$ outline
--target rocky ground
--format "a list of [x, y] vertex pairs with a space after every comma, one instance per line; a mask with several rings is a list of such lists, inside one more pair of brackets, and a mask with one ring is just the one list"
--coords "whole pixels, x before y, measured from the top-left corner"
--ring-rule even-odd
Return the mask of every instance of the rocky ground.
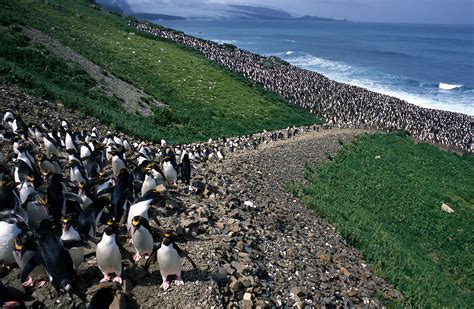
[[[185, 286], [179, 287], [174, 285], [166, 292], [160, 291], [161, 278], [158, 265], [153, 264], [148, 271], [128, 263], [124, 272], [123, 296], [130, 307], [261, 307], [318, 307], [326, 305], [375, 307], [382, 305], [378, 297], [400, 300], [401, 296], [392, 286], [375, 275], [359, 253], [345, 243], [330, 224], [318, 217], [287, 192], [285, 185], [289, 181], [301, 181], [306, 160], [316, 167], [326, 161], [328, 154], [334, 154], [340, 146], [339, 140], [348, 142], [363, 131], [353, 130], [323, 130], [262, 146], [256, 150], [239, 152], [227, 156], [223, 162], [199, 164], [193, 174], [193, 191], [183, 184], [168, 190], [165, 207], [153, 210], [161, 226], [175, 229], [181, 240], [179, 245], [188, 251], [199, 268], [193, 269], [188, 261], [183, 260]], [[97, 127], [104, 129], [97, 120], [85, 118], [51, 102], [38, 100], [5, 87], [0, 87], [0, 113], [10, 110], [20, 114], [27, 123], [40, 123], [44, 120], [55, 123], [64, 118], [68, 119], [73, 129]], [[88, 272], [75, 280], [75, 292], [71, 295], [58, 295], [50, 284], [23, 295], [31, 307], [85, 307], [101, 277], [93, 255], [87, 259]], [[0, 274], [3, 284], [24, 291], [18, 279], [19, 269], [2, 268]], [[3, 145], [2, 150], [6, 152], [9, 146]]]

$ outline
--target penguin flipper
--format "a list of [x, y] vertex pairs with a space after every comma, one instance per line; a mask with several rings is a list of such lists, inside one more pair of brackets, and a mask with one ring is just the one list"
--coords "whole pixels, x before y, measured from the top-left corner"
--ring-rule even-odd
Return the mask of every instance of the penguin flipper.
[[158, 245], [154, 245], [154, 247], [149, 257], [144, 266], [144, 269], [147, 270], [151, 264], [151, 263], [157, 259], [157, 252], [160, 247], [161, 247], [161, 243]]
[[91, 245], [87, 242], [83, 240], [78, 240], [73, 239], [69, 240], [61, 240], [61, 242], [64, 248], [67, 249], [82, 247], [83, 248], [91, 248]]
[[194, 269], [198, 268], [197, 267], [195, 263], [191, 258], [186, 250], [181, 249], [176, 243], [173, 243], [173, 245], [176, 250], [181, 257], [184, 257], [190, 262]]
[[40, 254], [37, 253], [31, 258], [30, 259], [23, 268], [20, 275], [20, 279], [22, 283], [26, 281], [31, 272], [39, 265], [44, 264], [44, 262]]

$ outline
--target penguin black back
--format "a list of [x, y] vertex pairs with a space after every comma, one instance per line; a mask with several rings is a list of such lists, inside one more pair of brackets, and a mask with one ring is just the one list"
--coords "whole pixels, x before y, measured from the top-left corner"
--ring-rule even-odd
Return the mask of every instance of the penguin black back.
[[182, 182], [186, 184], [187, 185], [189, 185], [191, 178], [191, 163], [189, 157], [190, 156], [186, 153], [183, 157], [181, 167], [181, 172]]
[[121, 219], [124, 213], [124, 209], [123, 206], [126, 200], [127, 195], [129, 187], [129, 173], [126, 169], [122, 169], [119, 174], [117, 182], [113, 192], [111, 204], [112, 208], [112, 217], [117, 220]]
[[72, 279], [74, 275], [73, 262], [69, 253], [63, 246], [58, 236], [51, 231], [51, 222], [47, 220], [43, 220], [40, 225], [39, 232], [40, 238], [38, 244], [38, 251], [40, 254], [44, 265], [48, 273], [51, 277], [53, 286], [58, 290], [62, 289], [67, 292], [70, 292]]

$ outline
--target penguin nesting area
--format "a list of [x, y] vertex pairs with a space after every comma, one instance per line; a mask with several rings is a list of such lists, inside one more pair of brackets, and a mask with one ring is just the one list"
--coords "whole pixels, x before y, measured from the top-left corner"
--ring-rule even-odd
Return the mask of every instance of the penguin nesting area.
[[[345, 305], [380, 306], [380, 297], [398, 301], [402, 297], [392, 286], [377, 277], [354, 249], [347, 245], [327, 222], [317, 217], [286, 192], [285, 183], [303, 172], [305, 160], [317, 165], [328, 160], [328, 153], [336, 153], [341, 141], [348, 142], [364, 130], [326, 130], [317, 126], [291, 129], [205, 143], [184, 145], [157, 145], [134, 139], [117, 132], [110, 132], [95, 119], [85, 119], [60, 106], [25, 95], [6, 87], [0, 87], [1, 112], [4, 120], [2, 131], [2, 221], [1, 282], [8, 288], [1, 301], [20, 299], [28, 306], [45, 307], [104, 307], [98, 300], [110, 299], [130, 307], [223, 307], [228, 305], [246, 307]], [[187, 252], [196, 265], [195, 269], [183, 253]], [[192, 168], [191, 179], [186, 177], [188, 167]], [[56, 256], [48, 255], [48, 250], [58, 252]], [[146, 244], [151, 236], [153, 245]]]

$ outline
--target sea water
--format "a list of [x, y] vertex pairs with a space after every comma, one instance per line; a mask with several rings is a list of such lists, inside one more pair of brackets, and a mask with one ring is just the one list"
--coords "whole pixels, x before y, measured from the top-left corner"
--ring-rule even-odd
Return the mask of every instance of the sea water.
[[343, 22], [230, 20], [187, 20], [185, 21], [154, 21], [164, 26], [183, 31], [190, 35], [212, 40], [221, 43], [229, 43], [249, 51], [265, 55], [275, 55], [299, 67], [318, 72], [334, 80], [363, 87], [375, 91], [397, 97], [419, 106], [459, 112], [474, 116], [474, 25], [433, 25]]

